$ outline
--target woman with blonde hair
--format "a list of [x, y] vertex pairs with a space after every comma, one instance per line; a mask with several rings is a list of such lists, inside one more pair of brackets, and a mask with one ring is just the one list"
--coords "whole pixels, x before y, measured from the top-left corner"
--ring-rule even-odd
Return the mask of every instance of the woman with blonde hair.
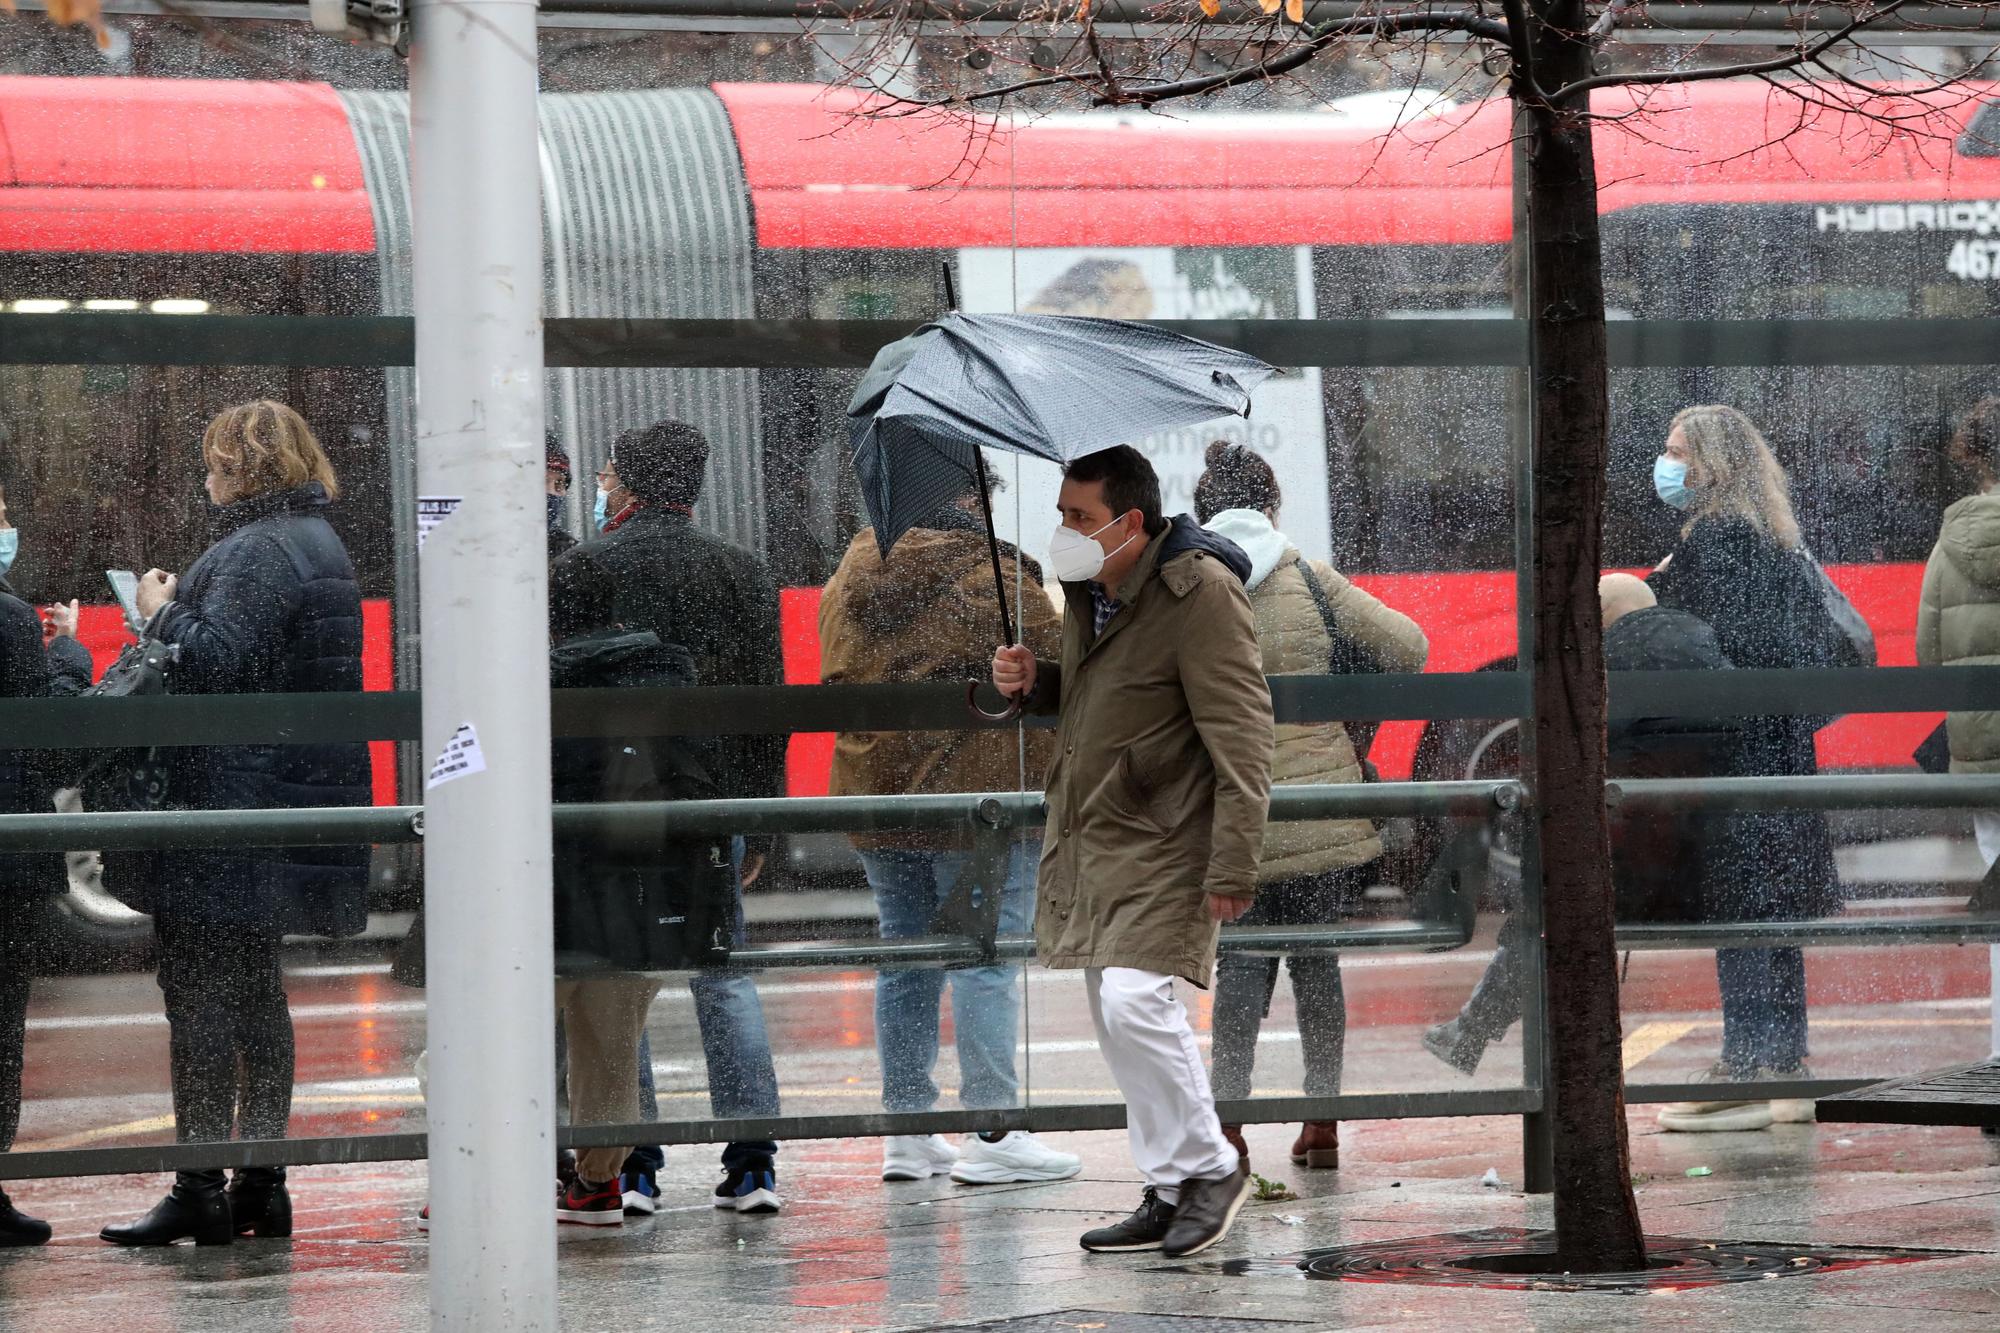
[[[226, 409], [209, 424], [201, 444], [219, 538], [181, 578], [155, 568], [142, 579], [137, 599], [149, 636], [178, 649], [167, 687], [176, 694], [351, 692], [361, 690], [361, 597], [352, 561], [326, 516], [339, 491], [331, 463], [302, 417], [280, 402], [261, 400]], [[295, 1045], [278, 953], [283, 935], [351, 936], [365, 925], [366, 847], [235, 847], [166, 852], [142, 861], [148, 873], [120, 878], [107, 861], [107, 888], [155, 918], [159, 981], [170, 1030], [170, 1064], [177, 1139], [181, 1142], [280, 1139], [288, 1133]], [[170, 751], [166, 804], [183, 810], [363, 806], [370, 798], [367, 746], [353, 743], [188, 746]], [[289, 1236], [292, 1213], [283, 1168], [244, 1168], [225, 1191], [221, 1169], [180, 1171], [171, 1193], [142, 1219], [103, 1229], [103, 1239], [121, 1245], [228, 1244], [235, 1235]]]
[[[1754, 423], [1732, 406], [1709, 405], [1686, 408], [1675, 417], [1653, 475], [1660, 500], [1689, 514], [1675, 548], [1650, 579], [1660, 605], [1689, 613], [1712, 626], [1723, 654], [1739, 670], [1828, 667], [1827, 646], [1837, 635], [1792, 509], [1787, 475]], [[1829, 831], [1818, 813], [1748, 814], [1730, 822], [1729, 847], [1711, 850], [1723, 872], [1706, 877], [1704, 913], [1712, 921], [1811, 919], [1838, 910], [1840, 900]], [[1802, 950], [1738, 948], [1716, 952], [1723, 1019], [1723, 1049], [1706, 1082], [1806, 1078], [1807, 1034], [1806, 978]], [[1825, 720], [1806, 717], [1742, 718], [1744, 773], [1767, 775], [1816, 775], [1815, 733]], [[1752, 1130], [1783, 1120], [1810, 1120], [1810, 1102], [1718, 1101], [1671, 1104], [1662, 1110], [1659, 1123], [1667, 1130]]]

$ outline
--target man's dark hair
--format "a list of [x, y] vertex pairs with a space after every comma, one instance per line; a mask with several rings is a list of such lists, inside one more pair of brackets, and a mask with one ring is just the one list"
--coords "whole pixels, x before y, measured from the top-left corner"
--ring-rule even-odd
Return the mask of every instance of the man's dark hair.
[[1141, 513], [1145, 532], [1149, 537], [1156, 536], [1166, 528], [1159, 479], [1152, 465], [1140, 451], [1130, 445], [1120, 445], [1076, 459], [1065, 468], [1065, 478], [1082, 483], [1102, 483], [1105, 502], [1114, 518], [1135, 509]]
[[699, 500], [704, 484], [710, 444], [698, 429], [680, 421], [664, 420], [642, 429], [619, 435], [613, 451], [617, 475], [622, 484], [650, 504], [691, 507]]

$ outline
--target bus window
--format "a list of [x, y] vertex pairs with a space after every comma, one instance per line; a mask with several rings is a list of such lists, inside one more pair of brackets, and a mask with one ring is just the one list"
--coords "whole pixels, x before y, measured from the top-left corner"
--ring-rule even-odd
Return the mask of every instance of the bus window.
[[[797, 367], [763, 372], [761, 394], [770, 563], [781, 586], [818, 586], [831, 576], [854, 533], [865, 523], [849, 455], [846, 409], [863, 371], [859, 367]], [[758, 253], [756, 298], [761, 315], [826, 320], [890, 320], [914, 326], [944, 310], [943, 251], [773, 250]]]
[[[346, 494], [336, 518], [369, 597], [387, 596], [392, 580], [382, 377], [379, 370], [289, 367], [0, 366], [0, 484], [6, 484], [14, 520], [27, 534], [16, 583], [28, 598], [106, 600], [102, 571], [114, 567], [183, 569], [210, 541], [199, 442], [210, 416], [229, 404], [260, 397], [280, 398], [303, 413], [325, 446]], [[374, 300], [373, 256], [283, 255], [125, 255], [0, 253], [0, 306], [52, 319], [87, 320], [106, 312], [144, 314], [168, 328], [179, 313], [343, 315], [368, 312]]]
[[[1351, 573], [1383, 573], [1511, 568], [1513, 560], [1510, 428], [1514, 373], [1501, 368], [1471, 367], [1328, 368], [1325, 383], [1334, 564]], [[1499, 246], [1328, 247], [1315, 253], [1319, 309], [1384, 318], [1508, 318], [1509, 308], [1506, 252]]]
[[[1630, 563], [1647, 558], [1673, 523], [1657, 513], [1644, 468], [1659, 450], [1674, 412], [1690, 404], [1719, 401], [1739, 407], [1759, 423], [1791, 475], [1796, 506], [1810, 546], [1829, 564], [1923, 561], [1935, 538], [1940, 511], [1964, 490], [1943, 449], [1963, 412], [1996, 386], [1992, 372], [1970, 367], [1880, 366], [1667, 368], [1620, 372], [1613, 379], [1612, 561]], [[1638, 291], [1643, 313], [1657, 318], [1798, 319], [1985, 318], [2000, 312], [2000, 273], [1975, 279], [1952, 256], [1978, 236], [1951, 229], [1956, 216], [1946, 204], [1656, 206], [1625, 211], [1606, 217], [1606, 269]]]

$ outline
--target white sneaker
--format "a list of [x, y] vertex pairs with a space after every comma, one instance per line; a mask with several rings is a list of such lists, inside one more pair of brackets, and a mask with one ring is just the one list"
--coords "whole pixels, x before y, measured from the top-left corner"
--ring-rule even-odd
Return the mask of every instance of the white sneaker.
[[1671, 1132], [1752, 1132], [1770, 1128], [1774, 1119], [1772, 1102], [1718, 1101], [1704, 1102], [1672, 1103], [1662, 1108], [1657, 1118], [1660, 1129]]
[[[1811, 1099], [1776, 1099], [1771, 1102], [1773, 1122], [1781, 1124], [1810, 1124], [1816, 1122], [1816, 1102]], [[1802, 1060], [1796, 1067], [1788, 1070], [1760, 1070], [1759, 1077], [1771, 1079], [1803, 1080], [1811, 1077], [1810, 1068]]]
[[1078, 1175], [1081, 1169], [1081, 1157], [1048, 1148], [1026, 1131], [1011, 1131], [999, 1142], [989, 1142], [976, 1134], [967, 1140], [962, 1156], [950, 1172], [952, 1180], [965, 1184], [1025, 1183], [1065, 1180]]
[[[1714, 1100], [1669, 1103], [1658, 1112], [1657, 1121], [1662, 1130], [1672, 1132], [1753, 1132], [1769, 1128], [1773, 1121], [1772, 1102], [1751, 1100]], [[1719, 1061], [1690, 1081], [1697, 1083], [1725, 1083], [1745, 1081], [1745, 1077], [1731, 1071], [1728, 1066]]]
[[883, 1181], [916, 1181], [948, 1173], [959, 1158], [958, 1150], [940, 1135], [906, 1135], [887, 1137], [884, 1141], [884, 1152], [882, 1176]]

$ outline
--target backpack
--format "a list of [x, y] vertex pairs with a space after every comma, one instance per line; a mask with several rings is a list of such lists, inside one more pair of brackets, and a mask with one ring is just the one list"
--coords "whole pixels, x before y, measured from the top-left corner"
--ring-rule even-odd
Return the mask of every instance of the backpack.
[[[730, 836], [691, 839], [644, 833], [613, 838], [557, 832], [554, 842], [554, 911], [559, 970], [662, 971], [725, 965], [733, 939], [738, 886]], [[552, 748], [552, 785], [555, 802], [566, 804], [710, 799], [716, 795], [714, 744], [701, 737], [561, 737]], [[586, 633], [551, 650], [551, 685], [571, 689], [691, 687], [698, 680], [693, 657], [682, 645], [665, 643], [652, 631], [616, 628]]]

